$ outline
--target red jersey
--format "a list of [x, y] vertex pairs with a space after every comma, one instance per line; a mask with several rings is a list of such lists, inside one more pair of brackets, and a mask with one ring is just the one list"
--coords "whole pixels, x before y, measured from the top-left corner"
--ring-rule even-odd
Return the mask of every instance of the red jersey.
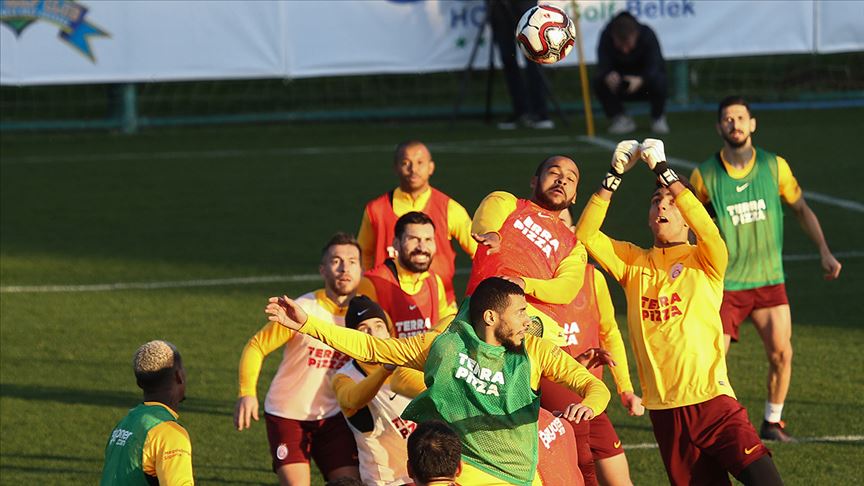
[[577, 445], [572, 426], [567, 420], [556, 417], [542, 407], [538, 417], [538, 433], [539, 437], [538, 454], [538, 472], [544, 485], [584, 486], [584, 480], [578, 465]]
[[[429, 269], [439, 275], [443, 281], [449, 301], [456, 301], [452, 283], [455, 272], [455, 252], [452, 247], [448, 227], [448, 208], [450, 197], [434, 188], [431, 188], [431, 195], [427, 204], [422, 212], [430, 217], [434, 224], [435, 230], [436, 254]], [[375, 252], [375, 266], [381, 265], [388, 257], [388, 247], [391, 247], [395, 234], [395, 225], [398, 218], [393, 210], [393, 191], [389, 191], [369, 202], [366, 207], [366, 211], [369, 221], [375, 232], [377, 245]]]
[[[589, 264], [586, 268], [585, 282], [573, 302], [566, 306], [561, 306], [562, 321], [567, 345], [562, 347], [568, 354], [575, 358], [589, 349], [599, 347], [600, 312], [597, 306], [594, 283], [594, 266]], [[571, 403], [580, 403], [583, 399], [566, 387], [541, 377], [540, 383], [541, 397], [541, 406], [549, 410], [563, 410]], [[589, 370], [593, 375], [602, 380], [603, 366], [598, 366]]]
[[[558, 214], [544, 209], [527, 199], [518, 199], [515, 210], [509, 215], [498, 232], [501, 238], [500, 251], [491, 255], [487, 254], [488, 247], [480, 245], [474, 257], [466, 295], [471, 295], [478, 284], [486, 278], [499, 275], [525, 277], [547, 280], [553, 278], [560, 262], [569, 255], [576, 245], [576, 238], [567, 226], [559, 219]], [[560, 322], [565, 322], [559, 316], [561, 306], [546, 303], [538, 300], [532, 296], [526, 296], [528, 302], [542, 312]]]
[[408, 337], [427, 332], [440, 319], [437, 280], [436, 274], [430, 270], [429, 277], [424, 280], [420, 291], [414, 295], [407, 294], [400, 288], [395, 262], [391, 259], [386, 259], [384, 263], [368, 271], [364, 276], [371, 282], [375, 289], [377, 302], [388, 315], [393, 323], [392, 333], [393, 337], [398, 338]]

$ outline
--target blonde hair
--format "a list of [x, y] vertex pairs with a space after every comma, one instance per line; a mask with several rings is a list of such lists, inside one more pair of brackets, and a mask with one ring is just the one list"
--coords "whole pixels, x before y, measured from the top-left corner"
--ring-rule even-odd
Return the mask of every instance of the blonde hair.
[[172, 374], [173, 370], [179, 367], [181, 359], [179, 353], [174, 345], [164, 340], [154, 340], [141, 345], [134, 355], [133, 368], [139, 386], [143, 389], [153, 389], [164, 385]]

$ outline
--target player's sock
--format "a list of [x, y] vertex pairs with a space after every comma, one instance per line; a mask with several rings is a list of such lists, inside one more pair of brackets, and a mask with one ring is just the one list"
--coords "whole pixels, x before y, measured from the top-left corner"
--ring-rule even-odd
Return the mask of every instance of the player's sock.
[[771, 457], [766, 454], [749, 465], [735, 477], [746, 486], [754, 485], [765, 486], [783, 486], [783, 481]]
[[779, 423], [781, 420], [782, 412], [784, 404], [777, 404], [766, 401], [765, 406], [765, 410], [764, 417], [765, 421], [772, 423]]

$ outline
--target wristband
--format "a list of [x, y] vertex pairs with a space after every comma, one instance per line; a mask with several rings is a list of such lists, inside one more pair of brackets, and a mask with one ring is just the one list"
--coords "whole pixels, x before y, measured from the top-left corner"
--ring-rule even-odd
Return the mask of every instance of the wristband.
[[615, 192], [619, 186], [622, 179], [621, 176], [623, 174], [618, 173], [614, 168], [611, 168], [609, 172], [608, 171], [601, 183], [601, 187], [611, 192]]
[[657, 176], [658, 180], [663, 187], [667, 187], [673, 183], [680, 180], [678, 176], [668, 165], [666, 161], [663, 161], [656, 164], [653, 171]]

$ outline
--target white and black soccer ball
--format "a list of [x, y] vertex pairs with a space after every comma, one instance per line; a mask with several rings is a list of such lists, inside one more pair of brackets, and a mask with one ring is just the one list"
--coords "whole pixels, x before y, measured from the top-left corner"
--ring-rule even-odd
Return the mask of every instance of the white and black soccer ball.
[[538, 5], [527, 10], [518, 22], [515, 34], [518, 43], [525, 56], [531, 61], [542, 64], [551, 64], [562, 60], [574, 47], [576, 33], [574, 24], [562, 9], [548, 5]]

